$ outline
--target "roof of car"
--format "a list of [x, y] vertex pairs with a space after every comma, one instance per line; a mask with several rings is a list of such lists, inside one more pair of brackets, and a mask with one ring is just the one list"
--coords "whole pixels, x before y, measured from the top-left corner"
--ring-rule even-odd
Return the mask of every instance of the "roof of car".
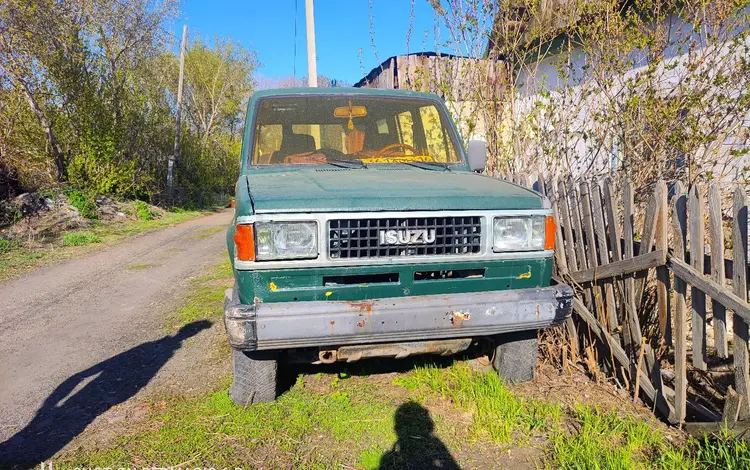
[[302, 88], [288, 88], [270, 89], [255, 91], [252, 96], [253, 100], [267, 97], [288, 96], [319, 95], [328, 95], [339, 96], [354, 95], [377, 96], [388, 96], [410, 98], [433, 99], [431, 100], [440, 99], [437, 95], [430, 93], [417, 92], [406, 90], [345, 87], [315, 87], [306, 87]]

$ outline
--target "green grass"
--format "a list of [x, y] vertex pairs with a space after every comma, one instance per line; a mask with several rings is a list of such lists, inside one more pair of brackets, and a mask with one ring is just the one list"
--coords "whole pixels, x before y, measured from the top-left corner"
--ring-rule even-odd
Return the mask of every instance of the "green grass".
[[160, 266], [161, 265], [144, 263], [145, 264], [135, 264], [127, 266], [126, 269], [131, 270], [139, 271], [140, 270], [146, 270], [151, 268]]
[[80, 246], [87, 245], [93, 243], [101, 243], [101, 238], [94, 233], [87, 231], [81, 232], [75, 232], [65, 233], [63, 236], [63, 244], [66, 246]]
[[252, 466], [277, 467], [331, 468], [341, 462], [364, 442], [381, 442], [386, 445], [395, 438], [392, 430], [391, 411], [388, 405], [368, 397], [364, 391], [354, 387], [344, 387], [326, 394], [320, 394], [307, 390], [301, 382], [276, 401], [244, 408], [233, 405], [225, 390], [217, 391], [199, 399], [170, 398], [163, 411], [155, 411], [150, 428], [120, 439], [116, 445], [107, 449], [78, 452], [57, 462], [60, 469], [87, 466], [111, 466], [125, 464], [154, 465], [165, 462], [180, 462], [191, 461], [191, 466], [234, 467], [253, 455], [264, 456], [263, 460], [255, 462]]
[[493, 372], [475, 372], [467, 364], [457, 363], [450, 367], [444, 368], [428, 365], [417, 368], [409, 376], [396, 378], [395, 384], [414, 391], [421, 397], [435, 395], [451, 400], [457, 407], [472, 410], [474, 422], [472, 428], [474, 439], [485, 439], [500, 443], [519, 442], [524, 441], [535, 432], [550, 429], [558, 423], [562, 415], [562, 408], [556, 404], [524, 399], [510, 392], [498, 375]]
[[95, 197], [92, 195], [77, 189], [71, 189], [66, 192], [68, 197], [70, 204], [77, 209], [82, 217], [89, 219], [95, 219], [97, 218]]
[[191, 281], [190, 292], [184, 305], [177, 311], [176, 316], [168, 321], [167, 330], [170, 331], [197, 320], [206, 319], [217, 321], [221, 320], [225, 289], [232, 287], [233, 281], [231, 264], [228, 260], [216, 266], [207, 274]]
[[559, 430], [554, 433], [549, 453], [552, 468], [567, 469], [618, 469], [652, 468], [651, 458], [666, 450], [664, 435], [651, 424], [635, 418], [619, 415], [615, 412], [602, 413], [590, 407], [580, 406], [572, 411], [572, 421], [575, 431]]
[[[192, 466], [234, 466], [246, 461], [250, 467], [279, 468], [401, 468], [404, 464], [398, 455], [411, 454], [427, 461], [447, 451], [455, 456], [464, 446], [471, 446], [470, 453], [487, 452], [491, 459], [516, 446], [536, 446], [545, 453], [540, 468], [589, 470], [608, 469], [721, 469], [750, 468], [750, 449], [746, 443], [727, 434], [712, 440], [689, 440], [685, 447], [675, 447], [654, 422], [580, 404], [570, 410], [561, 405], [531, 400], [513, 393], [491, 372], [476, 372], [461, 362], [447, 367], [419, 366], [397, 377], [395, 385], [372, 379], [365, 374], [301, 374], [291, 389], [274, 402], [244, 407], [233, 406], [227, 394], [229, 378], [218, 384], [216, 390], [202, 397], [169, 396], [152, 401], [150, 420], [118, 438], [112, 445], [101, 449], [79, 449], [56, 461], [58, 468], [137, 465], [143, 466], [190, 461]], [[201, 281], [208, 286], [222, 274], [223, 265]], [[453, 411], [440, 406], [445, 400], [452, 404]], [[441, 413], [424, 411], [439, 408]]]
[[[202, 396], [167, 395], [150, 399], [148, 421], [138, 423], [102, 448], [79, 447], [55, 460], [58, 468], [150, 466], [189, 462], [191, 467], [233, 468], [244, 463], [248, 468], [356, 468], [365, 469], [398, 468], [462, 453], [472, 461], [481, 462], [480, 453], [487, 453], [486, 462], [496, 462], [497, 456], [518, 447], [535, 447], [543, 458], [538, 468], [582, 470], [629, 469], [721, 469], [750, 468], [750, 446], [727, 433], [713, 440], [689, 440], [684, 447], [673, 446], [655, 420], [646, 420], [612, 411], [600, 411], [583, 403], [570, 408], [557, 403], [530, 399], [510, 390], [493, 371], [476, 371], [463, 361], [440, 367], [426, 359], [411, 370], [400, 374], [390, 383], [368, 373], [367, 362], [332, 374], [329, 368], [316, 373], [299, 375], [289, 390], [273, 402], [244, 407], [234, 406], [227, 393], [232, 378], [226, 377], [210, 392]], [[200, 319], [220, 321], [224, 289], [232, 285], [231, 265], [225, 261], [191, 282], [191, 291], [184, 304], [166, 326], [167, 331]], [[229, 350], [221, 353], [228, 360]]]
[[5, 238], [0, 238], [0, 254], [3, 253], [7, 253], [11, 251], [16, 245], [15, 243], [9, 240], [3, 239]]
[[[58, 239], [46, 240], [44, 246], [27, 246], [14, 242], [10, 242], [10, 249], [4, 250], [0, 247], [0, 280], [10, 279], [39, 266], [85, 253], [98, 247], [105, 247], [126, 238], [148, 231], [180, 223], [197, 217], [205, 213], [200, 211], [189, 211], [179, 210], [171, 212], [166, 212], [162, 217], [151, 220], [132, 220], [109, 223], [96, 222], [91, 228], [84, 232], [89, 234], [83, 237], [75, 231], [63, 233]], [[99, 239], [99, 243], [75, 243], [79, 239], [93, 239], [92, 235]], [[67, 243], [66, 238], [70, 241], [74, 243]]]

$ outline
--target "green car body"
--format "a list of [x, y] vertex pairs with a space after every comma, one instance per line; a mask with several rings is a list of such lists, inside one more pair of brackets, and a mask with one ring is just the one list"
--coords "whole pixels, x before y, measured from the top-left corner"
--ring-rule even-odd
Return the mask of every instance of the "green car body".
[[[527, 188], [472, 172], [466, 150], [442, 102], [436, 95], [394, 90], [312, 88], [258, 91], [249, 102], [241, 156], [241, 171], [236, 185], [234, 217], [227, 233], [227, 246], [236, 282], [226, 299], [225, 322], [232, 346], [238, 351], [285, 351], [303, 349], [334, 352], [349, 344], [362, 348], [420, 343], [401, 354], [383, 351], [349, 353], [348, 360], [369, 356], [452, 351], [451, 346], [422, 347], [420, 342], [471, 338], [540, 329], [569, 316], [571, 292], [567, 286], [550, 286], [553, 259], [551, 250], [496, 253], [491, 246], [494, 217], [531, 215], [541, 217], [552, 214], [545, 197]], [[261, 129], [256, 122], [263, 102], [270, 99], [303, 100], [308, 103], [331, 97], [345, 97], [349, 103], [349, 130], [360, 122], [352, 118], [352, 102], [374, 98], [412, 100], [438, 108], [443, 126], [443, 140], [455, 142], [455, 161], [432, 167], [423, 163], [375, 165], [344, 164], [326, 156], [334, 164], [278, 165], [253, 163], [253, 146]], [[397, 232], [412, 241], [367, 253], [361, 258], [332, 258], [335, 236], [370, 233], [375, 236], [382, 218], [400, 223], [470, 224], [481, 233], [481, 247], [468, 254], [430, 256], [430, 236], [446, 234], [449, 228], [423, 232], [427, 240], [417, 240], [420, 234]], [[241, 261], [236, 256], [236, 225], [255, 224], [257, 236], [258, 223], [294, 221], [316, 224], [318, 249], [311, 259]], [[421, 127], [423, 144], [429, 131], [426, 119]], [[387, 234], [378, 232], [379, 244], [386, 243]], [[348, 256], [358, 255], [356, 248], [348, 250]], [[396, 252], [403, 256], [376, 255]], [[346, 117], [341, 122], [346, 133]], [[414, 241], [420, 248], [409, 248]]]

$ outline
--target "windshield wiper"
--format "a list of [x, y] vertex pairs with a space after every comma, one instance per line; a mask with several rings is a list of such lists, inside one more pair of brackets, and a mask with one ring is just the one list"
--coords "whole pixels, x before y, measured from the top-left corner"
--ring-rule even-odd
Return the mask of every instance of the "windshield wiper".
[[407, 161], [406, 164], [412, 166], [423, 169], [432, 170], [440, 168], [444, 171], [451, 171], [447, 163], [436, 162], [420, 161]]
[[353, 159], [331, 159], [326, 162], [331, 165], [340, 167], [345, 168], [368, 168], [361, 160]]

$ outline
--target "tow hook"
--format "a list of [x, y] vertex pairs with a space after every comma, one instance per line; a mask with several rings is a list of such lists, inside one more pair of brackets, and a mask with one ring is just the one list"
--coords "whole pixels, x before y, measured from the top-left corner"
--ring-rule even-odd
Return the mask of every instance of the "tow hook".
[[319, 353], [319, 361], [325, 364], [329, 364], [333, 363], [337, 361], [337, 350], [320, 350]]

